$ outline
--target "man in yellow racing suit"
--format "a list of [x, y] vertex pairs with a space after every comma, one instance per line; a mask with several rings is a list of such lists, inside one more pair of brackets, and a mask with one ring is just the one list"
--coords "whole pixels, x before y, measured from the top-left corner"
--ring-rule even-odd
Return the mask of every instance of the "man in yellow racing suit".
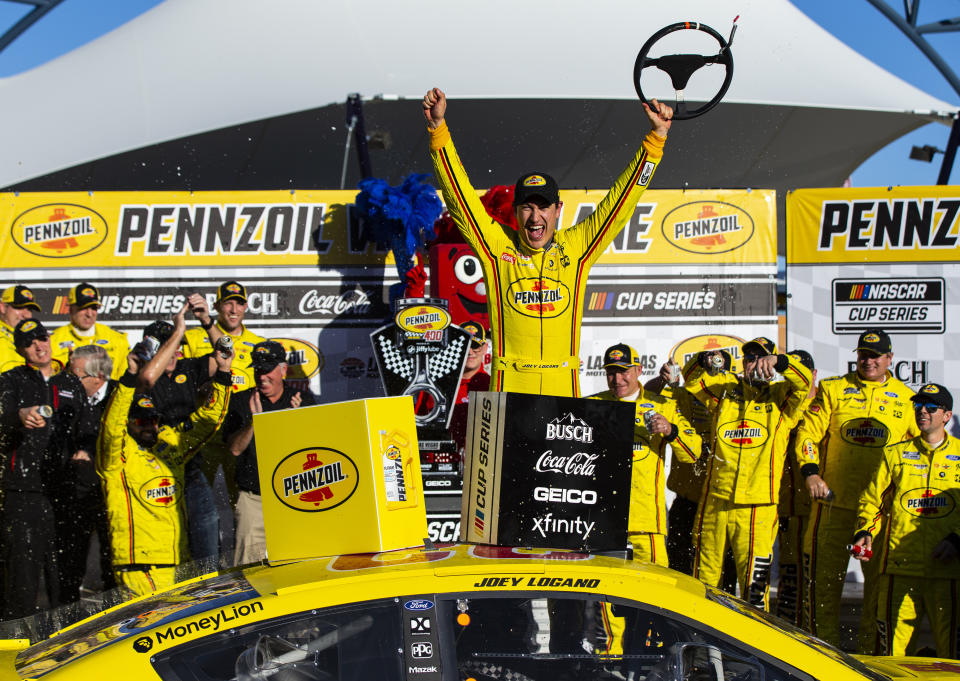
[[[769, 586], [772, 552], [778, 526], [777, 508], [780, 484], [790, 431], [800, 419], [803, 404], [811, 383], [811, 373], [795, 356], [777, 354], [775, 344], [767, 338], [760, 337], [743, 344], [743, 377], [724, 370], [709, 371], [705, 366], [713, 353], [702, 353], [689, 361], [684, 369], [685, 388], [712, 410], [714, 443], [704, 490], [694, 528], [695, 557], [694, 576], [715, 587], [721, 580], [724, 555], [729, 542], [736, 564], [741, 596], [757, 607], [769, 610]], [[769, 382], [778, 371], [785, 380]]]
[[[858, 499], [881, 460], [884, 446], [912, 437], [917, 432], [910, 403], [913, 391], [889, 373], [893, 355], [890, 337], [880, 329], [869, 329], [859, 336], [857, 347], [857, 370], [844, 376], [821, 379], [817, 396], [807, 410], [797, 433], [797, 456], [801, 474], [814, 501], [804, 539], [803, 557], [806, 588], [804, 599], [806, 626], [811, 633], [835, 645], [840, 645], [839, 613], [842, 590], [850, 557], [846, 547], [855, 528]], [[864, 596], [858, 643], [859, 652], [870, 654], [876, 650], [876, 584], [877, 565], [876, 561], [863, 564]]]
[[[111, 539], [112, 560], [117, 579], [139, 595], [167, 588], [175, 582], [175, 567], [188, 557], [183, 491], [183, 465], [217, 429], [225, 416], [231, 390], [230, 367], [233, 358], [215, 352], [217, 365], [211, 398], [190, 416], [189, 421], [174, 427], [158, 426], [159, 414], [149, 396], [135, 393], [140, 360], [132, 351], [127, 358], [128, 370], [121, 378], [105, 409], [97, 451], [97, 470], [102, 480]], [[163, 367], [173, 358], [183, 336], [185, 306], [175, 319], [175, 331], [151, 360]]]
[[[947, 434], [945, 427], [952, 421], [953, 398], [944, 386], [928, 382], [913, 397], [915, 418], [920, 435], [910, 440], [886, 447], [880, 464], [859, 500], [855, 546], [874, 551], [873, 557], [861, 552], [857, 559], [879, 564], [877, 624], [881, 655], [914, 655], [916, 642], [911, 640], [923, 614], [927, 614], [932, 628], [938, 657], [957, 659], [960, 655], [960, 516], [960, 441]], [[888, 524], [880, 537], [880, 518], [889, 514]]]
[[660, 159], [673, 114], [671, 108], [653, 100], [656, 110], [643, 106], [652, 128], [641, 147], [594, 213], [573, 227], [555, 232], [562, 206], [556, 181], [545, 173], [536, 172], [523, 175], [516, 184], [514, 202], [519, 228], [516, 232], [490, 218], [468, 179], [444, 121], [447, 97], [436, 87], [425, 94], [422, 105], [428, 125], [433, 166], [446, 206], [456, 225], [481, 262], [487, 293], [492, 345], [491, 390], [579, 397], [579, 345], [584, 293], [589, 270], [631, 216]]

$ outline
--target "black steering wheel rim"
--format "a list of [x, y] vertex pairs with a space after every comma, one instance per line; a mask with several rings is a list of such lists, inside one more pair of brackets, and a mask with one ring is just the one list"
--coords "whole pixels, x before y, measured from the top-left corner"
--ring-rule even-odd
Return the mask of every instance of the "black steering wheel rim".
[[[716, 106], [726, 93], [732, 81], [733, 73], [733, 58], [727, 40], [710, 26], [697, 22], [679, 22], [660, 29], [644, 43], [635, 62], [633, 78], [636, 91], [641, 101], [652, 107], [650, 102], [643, 93], [640, 79], [643, 69], [650, 67], [660, 68], [670, 76], [676, 90], [680, 91], [685, 87], [687, 80], [692, 73], [700, 68], [709, 64], [722, 64], [726, 71], [724, 80], [719, 90], [711, 100], [696, 109], [687, 110], [683, 98], [677, 97], [675, 101], [673, 120], [688, 120], [704, 114]], [[720, 49], [716, 55], [710, 56], [695, 54], [667, 55], [659, 58], [649, 58], [648, 55], [653, 45], [666, 35], [681, 30], [697, 30], [707, 33], [718, 42]], [[660, 65], [661, 60], [665, 61], [669, 70]], [[678, 80], [682, 81], [678, 88]]]

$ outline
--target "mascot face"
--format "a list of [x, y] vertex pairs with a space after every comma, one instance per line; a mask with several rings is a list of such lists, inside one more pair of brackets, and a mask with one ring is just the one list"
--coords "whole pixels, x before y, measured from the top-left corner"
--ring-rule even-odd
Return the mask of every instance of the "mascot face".
[[445, 298], [449, 301], [449, 310], [453, 323], [460, 324], [469, 320], [479, 321], [486, 329], [489, 325], [486, 289], [479, 260], [467, 244], [440, 244], [430, 248], [431, 296]]

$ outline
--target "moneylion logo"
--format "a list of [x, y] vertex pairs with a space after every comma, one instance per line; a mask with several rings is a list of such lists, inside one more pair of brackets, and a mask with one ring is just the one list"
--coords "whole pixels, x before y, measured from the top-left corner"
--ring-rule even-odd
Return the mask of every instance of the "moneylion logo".
[[889, 437], [889, 431], [883, 423], [875, 419], [869, 418], [859, 418], [850, 420], [842, 424], [840, 431], [842, 439], [849, 443], [872, 448], [885, 446]]
[[546, 425], [545, 440], [568, 440], [589, 443], [593, 443], [593, 428], [584, 421], [575, 416], [571, 413], [561, 417], [557, 417]]
[[108, 228], [105, 219], [96, 211], [78, 204], [58, 204], [39, 205], [26, 211], [15, 218], [11, 227], [12, 240], [22, 249], [34, 255], [53, 258], [66, 258], [79, 256], [91, 252], [104, 242], [108, 234]]
[[359, 469], [346, 454], [333, 449], [322, 447], [311, 447], [295, 451], [282, 459], [277, 465], [272, 475], [272, 486], [275, 495], [283, 504], [294, 510], [308, 512], [326, 511], [339, 506], [349, 499], [356, 490], [359, 482]]
[[766, 442], [768, 435], [767, 428], [761, 423], [748, 419], [741, 419], [721, 425], [718, 430], [719, 439], [726, 444], [746, 449], [758, 447]]
[[698, 201], [679, 206], [666, 215], [662, 223], [662, 232], [671, 244], [684, 251], [699, 254], [712, 254], [732, 251], [745, 245], [751, 238], [754, 232], [754, 221], [748, 212], [733, 204], [717, 201]]
[[929, 488], [917, 488], [905, 492], [900, 498], [901, 507], [912, 515], [921, 518], [930, 518], [937, 519], [942, 518], [952, 513], [954, 509], [954, 502], [948, 492]]

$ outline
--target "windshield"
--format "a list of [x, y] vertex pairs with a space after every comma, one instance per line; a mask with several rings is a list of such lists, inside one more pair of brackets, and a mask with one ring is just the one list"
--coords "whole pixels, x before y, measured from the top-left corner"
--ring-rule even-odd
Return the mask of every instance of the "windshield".
[[782, 619], [748, 604], [715, 587], [706, 585], [706, 598], [784, 632], [799, 641], [868, 677], [880, 681], [887, 681], [889, 677], [872, 670], [854, 657], [836, 648], [830, 644], [794, 626]]

